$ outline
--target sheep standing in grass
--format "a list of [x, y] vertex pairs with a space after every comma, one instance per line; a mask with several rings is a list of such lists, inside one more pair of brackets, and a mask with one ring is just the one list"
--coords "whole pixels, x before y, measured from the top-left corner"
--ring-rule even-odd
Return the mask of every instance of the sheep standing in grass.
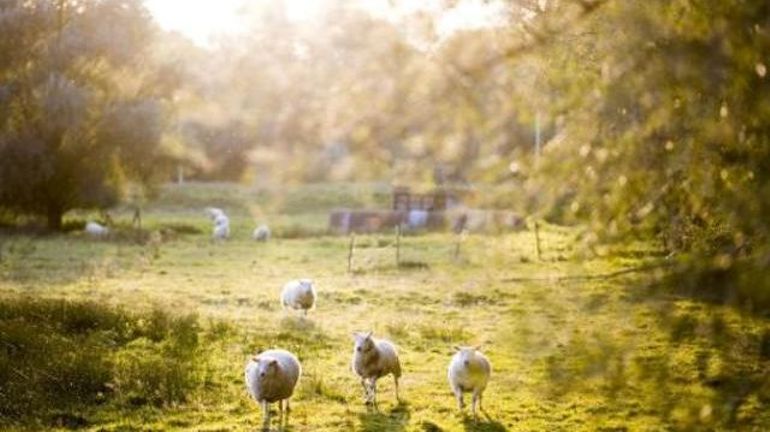
[[263, 224], [255, 228], [252, 235], [253, 239], [259, 242], [264, 242], [268, 241], [271, 235], [271, 232], [268, 226]]
[[245, 381], [248, 392], [253, 399], [260, 404], [263, 412], [265, 429], [269, 424], [269, 403], [279, 402], [279, 415], [283, 419], [284, 411], [284, 399], [286, 414], [290, 410], [289, 399], [292, 395], [301, 373], [301, 367], [299, 362], [293, 354], [287, 351], [279, 349], [265, 351], [252, 358], [247, 364], [245, 370]]
[[372, 338], [372, 332], [366, 333], [354, 333], [354, 348], [352, 362], [352, 369], [361, 379], [361, 383], [364, 390], [366, 404], [372, 404], [376, 409], [376, 380], [391, 373], [395, 382], [395, 392], [396, 400], [400, 401], [398, 393], [398, 381], [401, 376], [401, 368], [396, 347], [389, 341]]
[[284, 308], [289, 307], [296, 310], [303, 310], [305, 317], [308, 311], [314, 307], [316, 299], [316, 292], [312, 280], [308, 279], [300, 279], [287, 282], [283, 288], [281, 294], [281, 303]]
[[462, 411], [464, 407], [463, 392], [473, 392], [472, 409], [474, 419], [477, 418], [476, 408], [478, 403], [479, 409], [483, 411], [481, 405], [483, 393], [487, 385], [491, 372], [491, 365], [488, 359], [479, 351], [477, 347], [454, 347], [457, 351], [451, 359], [448, 369], [448, 378], [450, 386], [457, 400], [459, 409]]
[[110, 232], [109, 228], [96, 222], [88, 221], [86, 224], [84, 229], [87, 234], [93, 237], [106, 237]]
[[223, 240], [229, 237], [230, 233], [229, 224], [229, 218], [223, 214], [218, 216], [214, 220], [214, 224], [213, 231], [212, 235], [215, 240]]
[[226, 216], [224, 211], [222, 209], [218, 208], [211, 207], [207, 207], [205, 210], [206, 212], [212, 220], [216, 220], [217, 217], [222, 216]]

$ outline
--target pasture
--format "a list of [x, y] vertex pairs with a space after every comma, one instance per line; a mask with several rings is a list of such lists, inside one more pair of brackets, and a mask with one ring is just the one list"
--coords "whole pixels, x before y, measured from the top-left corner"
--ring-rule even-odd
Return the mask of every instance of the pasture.
[[[166, 187], [159, 199], [145, 206], [145, 230], [168, 229], [162, 241], [134, 241], [125, 226], [111, 240], [93, 240], [78, 231], [57, 235], [5, 232], [0, 245], [0, 297], [4, 303], [23, 298], [86, 301], [135, 313], [161, 311], [175, 317], [194, 314], [195, 362], [179, 363], [192, 370], [181, 397], [154, 401], [116, 393], [99, 402], [40, 408], [28, 418], [0, 418], [2, 429], [171, 430], [231, 431], [256, 429], [261, 423], [260, 407], [248, 398], [243, 383], [243, 364], [257, 351], [278, 346], [296, 352], [304, 368], [292, 405], [288, 431], [551, 431], [768, 430], [770, 385], [765, 373], [770, 363], [770, 327], [767, 318], [680, 292], [656, 270], [614, 273], [626, 269], [659, 264], [664, 260], [651, 245], [640, 243], [594, 253], [582, 247], [576, 228], [547, 226], [542, 229], [543, 256], [538, 260], [532, 231], [468, 235], [455, 258], [455, 236], [447, 233], [408, 234], [401, 239], [401, 266], [396, 266], [393, 234], [358, 236], [350, 274], [347, 270], [349, 238], [324, 235], [327, 210], [339, 205], [370, 206], [387, 205], [387, 189], [381, 186], [297, 188], [282, 195], [261, 194], [237, 186]], [[403, 370], [401, 404], [395, 402], [391, 377], [379, 381], [379, 413], [365, 408], [359, 382], [350, 370], [351, 332], [369, 330], [392, 340], [399, 346]], [[446, 380], [447, 364], [456, 344], [481, 344], [494, 367], [485, 398], [486, 415], [477, 423], [458, 412]], [[314, 278], [320, 299], [306, 321], [280, 307], [277, 295], [285, 281], [301, 277]], [[210, 224], [202, 210], [207, 205], [223, 206], [231, 215], [232, 239], [218, 245], [210, 240]], [[261, 220], [271, 225], [275, 238], [261, 245], [250, 240], [250, 231]], [[54, 376], [61, 372], [56, 361], [40, 361], [39, 368]], [[13, 366], [13, 349], [1, 348], [4, 364]], [[123, 363], [107, 354], [106, 365], [118, 368]], [[128, 210], [116, 214], [118, 221], [130, 220]], [[133, 352], [131, 341], [119, 356]]]

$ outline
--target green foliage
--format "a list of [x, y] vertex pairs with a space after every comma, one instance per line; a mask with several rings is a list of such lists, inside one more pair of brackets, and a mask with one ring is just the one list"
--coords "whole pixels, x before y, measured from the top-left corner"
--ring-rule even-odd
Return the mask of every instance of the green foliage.
[[190, 392], [199, 386], [197, 375], [201, 369], [197, 319], [194, 315], [178, 317], [157, 309], [149, 313], [127, 312], [121, 309], [83, 301], [16, 299], [0, 300], [0, 333], [2, 344], [0, 351], [0, 412], [8, 422], [27, 421], [31, 418], [44, 422], [60, 413], [112, 402], [139, 405], [149, 403], [161, 405], [184, 401]]
[[[603, 256], [587, 255], [575, 229], [542, 224], [542, 259], [537, 259], [532, 231], [467, 236], [459, 262], [451, 257], [454, 235], [434, 233], [403, 238], [402, 249], [405, 259], [430, 263], [418, 272], [394, 267], [392, 250], [371, 262], [360, 262], [368, 271], [352, 275], [346, 273], [347, 237], [283, 240], [256, 245], [246, 234], [219, 245], [208, 242], [208, 233], [189, 234], [164, 243], [161, 257], [148, 261], [146, 246], [131, 243], [88, 240], [78, 233], [42, 237], [12, 236], [5, 242], [0, 271], [0, 289], [4, 297], [19, 293], [69, 299], [43, 302], [47, 308], [26, 306], [36, 318], [20, 320], [13, 301], [1, 302], [0, 353], [7, 349], [5, 334], [15, 335], [13, 344], [29, 341], [57, 353], [84, 392], [101, 383], [111, 384], [83, 402], [71, 402], [61, 393], [62, 405], [38, 412], [23, 424], [18, 417], [2, 416], [2, 429], [84, 427], [103, 430], [148, 429], [252, 430], [260, 424], [260, 410], [243, 389], [243, 367], [247, 359], [263, 349], [282, 347], [297, 352], [304, 372], [292, 402], [289, 428], [328, 432], [342, 430], [417, 431], [510, 430], [765, 430], [770, 423], [768, 371], [770, 364], [770, 324], [759, 305], [752, 312], [689, 284], [693, 279], [665, 279], [667, 268], [653, 269], [650, 264], [662, 264], [665, 254], [646, 241], [614, 246]], [[350, 370], [351, 332], [368, 330], [397, 343], [403, 368], [400, 405], [393, 398], [393, 380], [378, 381], [380, 412], [365, 408], [359, 382]], [[455, 344], [481, 345], [494, 367], [484, 401], [486, 413], [478, 422], [459, 414], [446, 380], [446, 367]], [[277, 298], [288, 274], [311, 276], [317, 283], [319, 302], [307, 317], [282, 309]], [[198, 209], [168, 209], [151, 222], [158, 225], [204, 217]], [[29, 376], [40, 363], [37, 357], [1, 369], [24, 391], [14, 368]], [[37, 342], [39, 334], [57, 334], [52, 340], [75, 340], [67, 345]], [[33, 401], [48, 398], [37, 384], [29, 392]], [[199, 321], [170, 313], [174, 311], [198, 311]], [[360, 241], [377, 246], [383, 237], [361, 235]], [[617, 271], [641, 265], [650, 270], [622, 273]], [[167, 314], [152, 309], [152, 305], [166, 305]], [[362, 261], [375, 247], [360, 250]], [[9, 322], [24, 326], [11, 333]], [[104, 304], [136, 308], [130, 312]]]
[[[631, 238], [654, 239], [680, 260], [679, 277], [707, 292], [729, 290], [743, 304], [765, 304], [769, 291], [764, 275], [770, 253], [768, 211], [770, 184], [770, 114], [767, 60], [770, 49], [767, 17], [770, 10], [765, 2], [657, 1], [639, 2], [605, 2], [582, 19], [552, 35], [542, 49], [526, 60], [541, 65], [543, 72], [536, 94], [562, 94], [548, 106], [561, 123], [559, 136], [546, 145], [537, 179], [530, 180], [532, 187], [543, 193], [542, 205], [551, 207], [547, 214], [560, 222], [587, 222], [586, 241], [627, 241]], [[576, 15], [575, 9], [568, 6], [543, 11], [543, 20]]]
[[[552, 180], [565, 182], [560, 192], [578, 191], [571, 203], [574, 215], [590, 218], [594, 231], [615, 238], [630, 232], [659, 235], [668, 250], [697, 250], [712, 256], [723, 252], [734, 256], [745, 252], [747, 247], [765, 244], [770, 227], [762, 215], [767, 214], [768, 150], [770, 111], [766, 105], [768, 87], [762, 63], [770, 49], [770, 40], [764, 27], [769, 7], [762, 3], [656, 1], [639, 3], [615, 2], [606, 5], [587, 21], [556, 40], [574, 42], [578, 50], [556, 44], [545, 52], [558, 60], [549, 72], [550, 84], [558, 89], [567, 78], [584, 83], [562, 105], [568, 138], [549, 149], [547, 174]], [[578, 59], [574, 52], [589, 51]]]
[[[60, 229], [64, 212], [74, 208], [106, 208], [119, 202], [128, 179], [146, 187], [158, 180], [172, 156], [161, 144], [166, 108], [161, 100], [168, 90], [151, 80], [156, 68], [147, 52], [153, 26], [140, 1], [97, 0], [52, 2], [38, 0], [4, 2], [0, 12], [0, 34], [13, 36], [5, 37], [2, 54], [0, 96], [0, 206], [21, 213], [47, 216], [49, 228]], [[15, 35], [21, 22], [23, 31]]]

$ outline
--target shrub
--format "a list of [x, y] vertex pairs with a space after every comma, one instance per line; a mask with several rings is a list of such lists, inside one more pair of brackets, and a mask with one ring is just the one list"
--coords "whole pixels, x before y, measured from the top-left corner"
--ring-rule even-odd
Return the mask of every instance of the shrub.
[[79, 407], [114, 402], [118, 403], [162, 405], [184, 401], [188, 393], [196, 389], [201, 355], [198, 342], [199, 325], [196, 315], [176, 316], [158, 309], [150, 312], [130, 313], [122, 309], [90, 302], [75, 302], [60, 300], [0, 299], [0, 424], [43, 419], [49, 421]]

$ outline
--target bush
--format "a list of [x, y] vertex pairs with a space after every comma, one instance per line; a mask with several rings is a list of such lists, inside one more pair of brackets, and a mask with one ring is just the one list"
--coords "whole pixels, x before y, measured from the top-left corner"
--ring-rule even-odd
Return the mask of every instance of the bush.
[[162, 405], [184, 401], [188, 393], [197, 388], [200, 352], [198, 341], [199, 325], [196, 315], [175, 316], [161, 310], [141, 313], [129, 313], [122, 309], [89, 302], [76, 302], [57, 300], [7, 299], [0, 302], [0, 424], [36, 420], [52, 421], [63, 412], [85, 406], [102, 404], [107, 402]]
[[131, 405], [143, 405], [147, 404], [160, 405], [176, 402], [184, 402], [188, 393], [196, 388], [195, 358], [178, 355], [175, 343], [155, 343], [147, 338], [140, 338], [131, 342], [114, 356], [114, 389], [121, 402]]

